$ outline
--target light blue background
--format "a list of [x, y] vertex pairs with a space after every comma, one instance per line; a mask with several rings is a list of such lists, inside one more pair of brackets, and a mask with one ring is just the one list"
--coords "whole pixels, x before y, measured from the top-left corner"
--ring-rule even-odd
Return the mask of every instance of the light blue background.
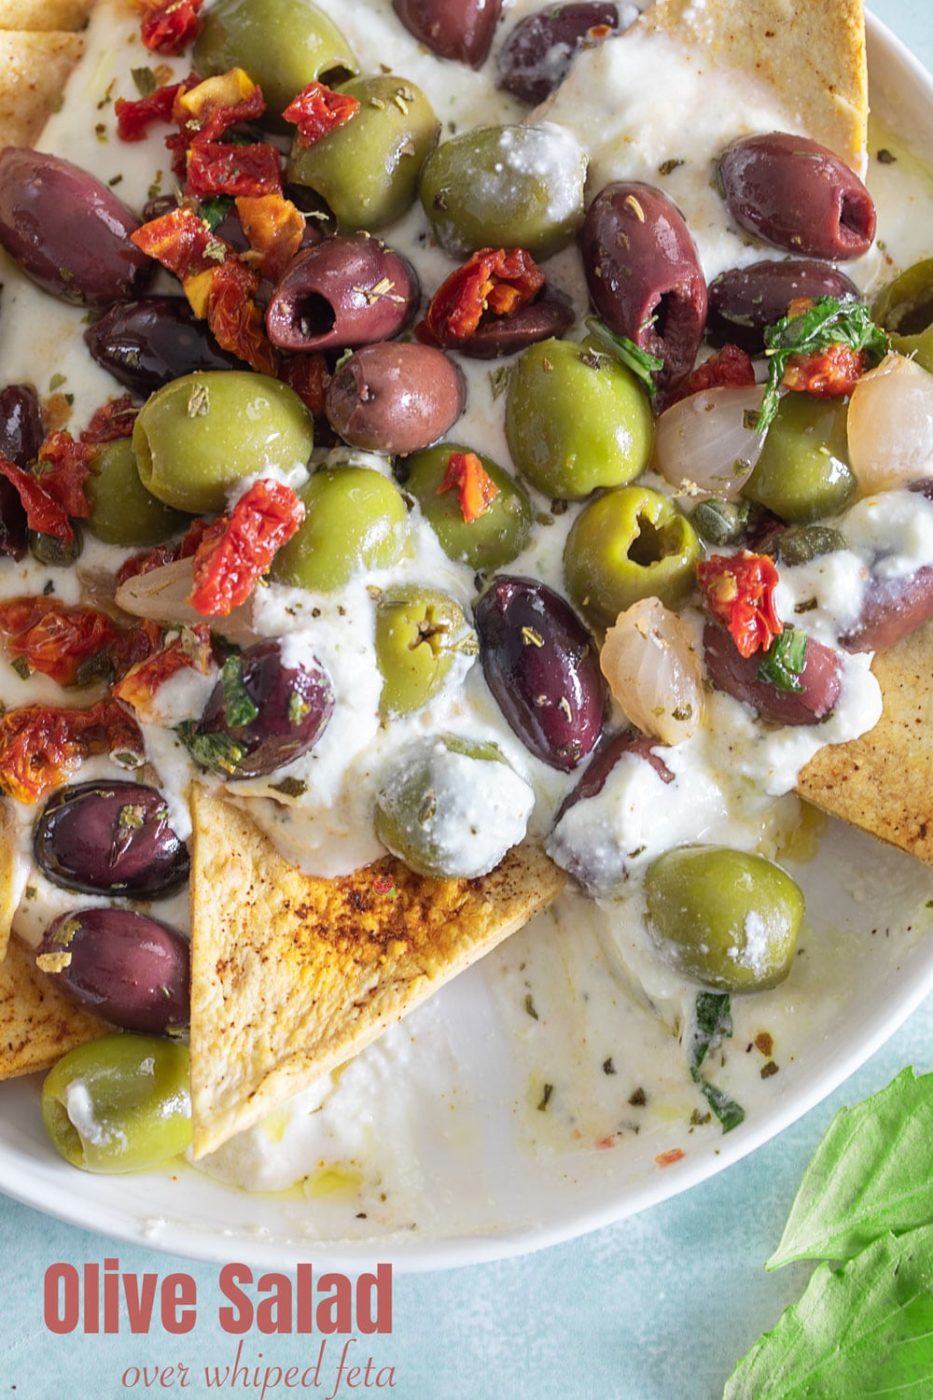
[[[933, 1067], [933, 1001], [928, 1000], [896, 1037], [837, 1093], [782, 1136], [713, 1180], [645, 1214], [570, 1244], [517, 1261], [395, 1281], [395, 1333], [371, 1347], [378, 1365], [396, 1367], [395, 1390], [341, 1391], [342, 1396], [392, 1395], [407, 1400], [716, 1400], [734, 1362], [800, 1291], [810, 1270], [798, 1265], [768, 1277], [761, 1267], [777, 1240], [802, 1171], [835, 1109], [881, 1088], [905, 1065]], [[216, 1268], [112, 1243], [0, 1198], [0, 1395], [22, 1400], [109, 1400], [143, 1392], [124, 1390], [119, 1379], [126, 1366], [183, 1361], [228, 1363], [235, 1348], [217, 1326]], [[154, 1330], [150, 1337], [52, 1337], [42, 1323], [42, 1279], [47, 1265], [61, 1259], [79, 1265], [116, 1254], [126, 1270], [168, 1273], [175, 1267], [192, 1273], [198, 1282], [199, 1324], [191, 1336], [175, 1339]], [[933, 68], [933, 19], [929, 0], [875, 0], [874, 9]], [[308, 1366], [318, 1351], [310, 1339], [248, 1339], [244, 1360], [262, 1351], [265, 1364]], [[186, 1393], [258, 1396], [257, 1390], [207, 1391], [193, 1383]], [[282, 1386], [268, 1394], [327, 1396], [328, 1390], [287, 1391]]]

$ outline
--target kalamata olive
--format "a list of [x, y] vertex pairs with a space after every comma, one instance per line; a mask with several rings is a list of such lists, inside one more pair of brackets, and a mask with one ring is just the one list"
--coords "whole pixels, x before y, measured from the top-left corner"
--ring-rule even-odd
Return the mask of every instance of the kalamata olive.
[[497, 85], [521, 101], [534, 105], [543, 102], [565, 77], [576, 49], [586, 40], [596, 42], [608, 37], [619, 25], [618, 5], [611, 3], [572, 3], [556, 7], [550, 6], [524, 18], [512, 30], [499, 55]]
[[390, 339], [404, 327], [419, 299], [419, 281], [411, 263], [374, 237], [355, 236], [330, 238], [297, 254], [276, 286], [266, 310], [266, 327], [271, 343], [287, 351], [320, 351], [358, 347]]
[[559, 294], [545, 291], [538, 299], [506, 317], [491, 317], [483, 321], [469, 339], [458, 342], [454, 348], [461, 354], [474, 359], [488, 359], [515, 354], [540, 341], [563, 336], [576, 319], [573, 307]]
[[439, 57], [464, 62], [476, 68], [480, 67], [487, 57], [502, 7], [502, 0], [393, 0], [393, 10], [409, 32]]
[[890, 578], [874, 577], [868, 583], [859, 620], [854, 627], [839, 640], [848, 652], [882, 651], [891, 648], [933, 617], [933, 566], [924, 566], [911, 575]]
[[154, 196], [147, 201], [141, 212], [142, 223], [153, 221], [176, 209], [178, 205], [178, 197], [170, 192]]
[[666, 387], [693, 369], [706, 321], [707, 289], [696, 249], [682, 215], [662, 191], [638, 182], [616, 182], [606, 187], [592, 203], [579, 238], [592, 303], [607, 326], [665, 362], [657, 382]]
[[847, 260], [862, 256], [870, 247], [875, 235], [876, 215], [871, 195], [857, 175], [830, 150], [810, 138], [777, 132], [734, 140], [720, 159], [719, 178], [730, 213], [739, 225], [769, 243], [807, 257]]
[[336, 370], [327, 391], [326, 410], [329, 423], [347, 444], [365, 450], [403, 456], [427, 447], [444, 436], [462, 414], [467, 394], [461, 370], [442, 352], [434, 347], [404, 342], [387, 342], [360, 349]]
[[933, 501], [933, 478], [926, 478], [913, 482], [907, 489], [915, 494], [919, 494], [929, 501]]
[[783, 690], [757, 677], [762, 655], [757, 653], [746, 659], [741, 655], [730, 635], [721, 627], [708, 623], [704, 630], [704, 656], [710, 678], [717, 688], [753, 706], [762, 718], [776, 724], [793, 726], [814, 724], [832, 712], [837, 702], [841, 687], [839, 657], [833, 650], [812, 638], [808, 638], [805, 667], [798, 679], [802, 686], [800, 691]]
[[45, 290], [71, 303], [103, 308], [136, 295], [156, 265], [130, 241], [129, 235], [140, 226], [135, 216], [108, 187], [65, 159], [28, 149], [8, 147], [0, 152], [0, 244], [28, 277]]
[[853, 282], [838, 269], [821, 262], [802, 260], [767, 260], [725, 271], [710, 283], [707, 334], [711, 339], [738, 345], [750, 354], [760, 354], [764, 348], [764, 330], [786, 315], [790, 302], [798, 298], [847, 297], [861, 299], [861, 294]]
[[512, 729], [531, 752], [549, 766], [565, 771], [572, 771], [591, 752], [601, 733], [605, 709], [605, 692], [598, 659], [598, 649], [582, 621], [563, 597], [539, 582], [523, 577], [499, 576], [480, 599], [475, 608], [475, 620], [480, 642], [480, 655], [486, 682]]
[[127, 781], [87, 782], [59, 789], [50, 799], [37, 823], [34, 842], [36, 861], [42, 871], [56, 885], [81, 892], [120, 895], [138, 899], [154, 899], [174, 891], [186, 881], [189, 868], [187, 849], [171, 826], [164, 797], [154, 788]]
[[207, 328], [206, 322], [197, 319], [186, 300], [179, 297], [154, 297], [115, 305], [85, 331], [84, 338], [92, 357], [120, 383], [140, 394], [147, 395], [171, 381], [198, 370], [240, 369], [242, 365], [236, 358], [220, 348]]
[[[43, 438], [43, 427], [37, 392], [32, 385], [8, 385], [0, 393], [0, 453], [20, 468], [25, 469], [36, 460]], [[0, 555], [20, 560], [25, 555], [27, 547], [27, 524], [25, 511], [15, 488], [6, 478], [0, 478]]]
[[663, 746], [654, 738], [634, 728], [627, 728], [601, 740], [583, 774], [575, 786], [562, 802], [554, 821], [555, 828], [566, 812], [580, 801], [596, 797], [601, 793], [610, 774], [624, 754], [633, 753], [647, 761], [666, 785], [674, 781], [674, 775], [661, 758], [654, 750]]
[[189, 1019], [189, 946], [185, 938], [169, 925], [134, 911], [113, 907], [94, 907], [63, 914], [53, 921], [46, 930], [38, 950], [38, 963], [67, 997], [111, 1023], [127, 1030], [162, 1033], [184, 1027]]
[[330, 678], [314, 657], [309, 656], [306, 664], [285, 667], [279, 642], [267, 639], [226, 661], [221, 678], [211, 695], [198, 726], [185, 739], [196, 762], [234, 779], [264, 776], [308, 752], [324, 732], [333, 710], [334, 696]]

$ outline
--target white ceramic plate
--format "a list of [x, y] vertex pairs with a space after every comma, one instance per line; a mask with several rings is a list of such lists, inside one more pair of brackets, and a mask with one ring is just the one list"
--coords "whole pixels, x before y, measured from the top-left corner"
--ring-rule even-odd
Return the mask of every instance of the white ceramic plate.
[[[524, 1253], [619, 1220], [702, 1181], [772, 1138], [831, 1092], [894, 1032], [933, 987], [929, 870], [851, 830], [832, 825], [816, 862], [800, 869], [813, 928], [802, 967], [794, 970], [795, 1054], [781, 1061], [781, 1072], [760, 1089], [760, 1056], [740, 1053], [786, 996], [781, 989], [740, 1003], [728, 1088], [758, 1087], [758, 1102], [742, 1127], [724, 1137], [714, 1123], [687, 1136], [683, 1113], [637, 1136], [624, 1132], [611, 1152], [556, 1134], [541, 1143], [542, 1122], [526, 1094], [531, 1026], [507, 1032], [503, 998], [520, 999], [522, 955], [530, 940], [547, 940], [555, 968], [568, 974], [554, 1030], [580, 1051], [587, 1048], [586, 1008], [573, 986], [572, 968], [600, 955], [585, 925], [557, 930], [545, 915], [359, 1058], [351, 1070], [364, 1103], [374, 1105], [357, 1124], [361, 1150], [375, 1143], [387, 1168], [386, 1200], [361, 1219], [340, 1193], [309, 1199], [296, 1190], [282, 1195], [247, 1195], [190, 1170], [112, 1178], [75, 1173], [50, 1152], [37, 1112], [39, 1076], [7, 1084], [0, 1091], [0, 1190], [31, 1206], [84, 1228], [192, 1257], [284, 1266], [302, 1259], [353, 1269], [378, 1258], [410, 1271], [442, 1268]], [[878, 21], [869, 20], [869, 49], [873, 109], [917, 151], [933, 150], [933, 79]], [[663, 1169], [654, 1158], [673, 1145], [686, 1149], [682, 1161]], [[608, 976], [595, 995], [612, 996]]]

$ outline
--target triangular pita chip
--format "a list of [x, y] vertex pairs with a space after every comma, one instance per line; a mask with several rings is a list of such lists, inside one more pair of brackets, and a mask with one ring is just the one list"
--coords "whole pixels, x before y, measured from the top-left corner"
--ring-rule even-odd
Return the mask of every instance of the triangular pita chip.
[[0, 0], [0, 30], [42, 31], [57, 31], [78, 30], [84, 26], [97, 0]]
[[933, 865], [933, 677], [933, 622], [875, 659], [872, 666], [884, 694], [884, 714], [875, 729], [853, 742], [823, 749], [803, 770], [797, 787], [800, 794], [820, 808], [871, 833]]
[[48, 1068], [68, 1051], [104, 1034], [111, 1032], [112, 1028], [76, 1007], [63, 996], [47, 977], [35, 967], [32, 952], [17, 940], [12, 939], [5, 962], [0, 965], [0, 1081]]
[[839, 155], [857, 170], [863, 169], [867, 135], [868, 95], [863, 0], [728, 0], [654, 0], [638, 25], [676, 38], [714, 62], [723, 85], [728, 84], [728, 67], [756, 77], [770, 85], [786, 103], [794, 104], [801, 129]]
[[477, 880], [431, 880], [418, 876], [390, 857], [347, 877], [325, 880], [307, 876], [285, 861], [245, 813], [199, 787], [193, 795], [191, 1077], [195, 1157], [210, 1152], [326, 1072], [344, 1063], [448, 981], [511, 934], [556, 897], [564, 878], [539, 850], [524, 846], [514, 849], [494, 872]]
[[7, 952], [13, 918], [22, 896], [28, 876], [28, 864], [19, 857], [19, 835], [7, 802], [0, 798], [0, 964]]
[[37, 33], [14, 31], [0, 31], [0, 145], [31, 146], [37, 139], [48, 117], [56, 108], [68, 77], [84, 51], [84, 40], [80, 35], [56, 31]]

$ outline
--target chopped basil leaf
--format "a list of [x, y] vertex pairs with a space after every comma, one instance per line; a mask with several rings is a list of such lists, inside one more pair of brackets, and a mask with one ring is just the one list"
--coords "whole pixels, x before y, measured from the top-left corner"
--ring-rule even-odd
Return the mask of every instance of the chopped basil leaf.
[[290, 724], [294, 726], [300, 725], [308, 713], [310, 708], [309, 704], [296, 689], [290, 694], [288, 706], [288, 716]]
[[733, 1029], [731, 1010], [731, 1000], [728, 993], [699, 992], [696, 998], [692, 1039], [688, 1049], [688, 1059], [692, 1071], [699, 1069], [710, 1050], [715, 1050], [724, 1038], [732, 1037]]
[[656, 393], [656, 386], [653, 375], [664, 368], [664, 360], [643, 350], [627, 337], [617, 335], [597, 317], [587, 317], [585, 324], [590, 334], [598, 343], [601, 350], [606, 352], [630, 370], [643, 384], [652, 396]]
[[245, 755], [245, 749], [227, 733], [221, 732], [208, 734], [199, 732], [197, 721], [186, 721], [177, 727], [176, 731], [194, 760], [199, 766], [208, 770], [229, 775], [235, 773], [237, 766]]
[[157, 90], [156, 76], [151, 68], [144, 66], [131, 68], [131, 76], [141, 97], [149, 96]]
[[241, 728], [251, 723], [258, 717], [259, 711], [246, 688], [243, 678], [243, 661], [238, 655], [231, 655], [224, 663], [221, 673], [226, 723], [232, 728]]
[[757, 678], [784, 691], [799, 693], [804, 689], [799, 678], [805, 669], [807, 656], [808, 640], [805, 633], [793, 627], [785, 627], [784, 631], [775, 640], [758, 667]]
[[697, 1076], [697, 1082], [710, 1107], [722, 1125], [724, 1134], [729, 1132], [742, 1123], [745, 1118], [745, 1111], [738, 1103], [714, 1085], [701, 1077]]
[[224, 196], [215, 196], [200, 200], [198, 206], [198, 214], [212, 232], [220, 225], [234, 207], [234, 199]]

